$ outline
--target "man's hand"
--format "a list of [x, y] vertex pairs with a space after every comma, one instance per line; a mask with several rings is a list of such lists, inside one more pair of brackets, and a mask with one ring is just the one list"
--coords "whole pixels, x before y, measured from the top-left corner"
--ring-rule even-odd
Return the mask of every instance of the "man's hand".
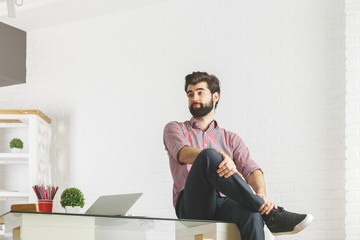
[[225, 176], [225, 178], [227, 178], [231, 176], [235, 173], [239, 174], [241, 177], [243, 176], [239, 173], [238, 172], [235, 164], [231, 158], [223, 152], [221, 151], [218, 153], [223, 157], [223, 161], [219, 164], [217, 172], [221, 178], [222, 177]]
[[276, 209], [278, 209], [278, 206], [272, 202], [269, 198], [266, 197], [266, 195], [258, 193], [259, 194], [255, 194], [260, 197], [265, 201], [263, 205], [260, 207], [259, 211], [261, 215], [265, 213], [267, 216], [273, 208]]

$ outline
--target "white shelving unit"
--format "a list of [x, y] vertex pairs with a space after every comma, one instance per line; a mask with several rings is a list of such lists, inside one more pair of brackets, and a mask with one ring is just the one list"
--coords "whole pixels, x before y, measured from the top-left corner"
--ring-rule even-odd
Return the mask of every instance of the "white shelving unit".
[[[16, 165], [25, 165], [28, 172], [28, 177], [26, 186], [22, 188], [28, 190], [24, 192], [17, 189], [1, 189], [5, 186], [0, 185], [0, 201], [8, 201], [24, 199], [28, 202], [36, 203], [37, 201], [36, 197], [33, 191], [32, 186], [36, 184], [48, 184], [50, 181], [49, 149], [51, 137], [51, 119], [49, 118], [39, 110], [0, 110], [0, 128], [6, 128], [10, 131], [17, 129], [21, 129], [26, 132], [28, 137], [26, 142], [28, 151], [24, 153], [20, 153], [0, 152], [0, 167], [3, 165], [11, 165], [16, 167]], [[0, 182], [4, 180], [0, 174]]]

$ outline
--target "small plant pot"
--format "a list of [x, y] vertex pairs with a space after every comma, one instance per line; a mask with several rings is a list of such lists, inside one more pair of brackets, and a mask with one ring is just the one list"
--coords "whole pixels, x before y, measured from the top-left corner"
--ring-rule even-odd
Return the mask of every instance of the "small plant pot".
[[80, 208], [81, 210], [80, 206], [74, 206], [76, 207], [69, 206], [65, 206], [65, 212], [68, 213], [80, 213]]
[[10, 151], [13, 153], [22, 153], [22, 150], [24, 149], [16, 148], [10, 148]]

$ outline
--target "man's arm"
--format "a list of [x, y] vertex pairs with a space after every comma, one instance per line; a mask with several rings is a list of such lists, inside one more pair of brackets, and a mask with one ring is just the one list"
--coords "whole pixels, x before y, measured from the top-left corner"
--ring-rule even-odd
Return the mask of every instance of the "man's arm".
[[272, 202], [266, 195], [266, 188], [264, 179], [263, 174], [260, 170], [255, 170], [248, 178], [248, 184], [252, 187], [255, 192], [257, 196], [261, 197], [265, 202], [264, 203], [260, 208], [259, 210], [260, 214], [264, 214], [264, 212], [267, 216], [270, 212], [272, 208], [278, 209], [277, 205]]
[[194, 148], [189, 146], [185, 146], [179, 150], [178, 155], [178, 161], [183, 164], [192, 164], [196, 158], [198, 154], [203, 150], [196, 148]]
[[262, 194], [266, 196], [266, 188], [264, 178], [262, 172], [258, 169], [251, 173], [251, 174], [248, 178], [248, 184], [252, 187], [256, 194]]

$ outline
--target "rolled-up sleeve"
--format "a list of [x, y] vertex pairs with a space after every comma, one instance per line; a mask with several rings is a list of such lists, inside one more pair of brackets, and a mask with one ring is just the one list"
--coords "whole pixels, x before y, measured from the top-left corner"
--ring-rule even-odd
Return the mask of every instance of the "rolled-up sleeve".
[[163, 140], [165, 147], [166, 150], [170, 158], [178, 160], [178, 152], [185, 146], [191, 146], [187, 136], [184, 130], [184, 127], [179, 123], [175, 121], [171, 122], [170, 122], [165, 126], [163, 134]]
[[251, 157], [249, 151], [247, 147], [243, 141], [237, 134], [233, 134], [232, 138], [233, 152], [234, 159], [233, 159], [238, 170], [244, 177], [246, 181], [253, 171], [258, 170], [262, 171], [261, 169]]

